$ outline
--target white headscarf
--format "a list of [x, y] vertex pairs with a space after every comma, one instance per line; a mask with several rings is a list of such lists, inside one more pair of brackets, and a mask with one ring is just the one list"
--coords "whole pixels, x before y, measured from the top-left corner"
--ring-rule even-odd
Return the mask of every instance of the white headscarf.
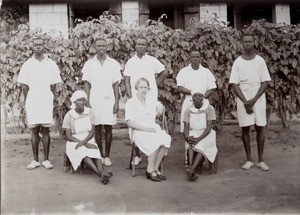
[[69, 107], [72, 109], [75, 109], [76, 107], [75, 103], [74, 102], [79, 99], [82, 98], [88, 99], [87, 98], [87, 94], [82, 90], [79, 90], [75, 91], [72, 95], [70, 99], [72, 103], [73, 104]]
[[201, 93], [204, 97], [205, 91], [203, 90], [198, 90], [200, 89], [196, 90], [192, 90], [191, 93], [192, 97], [195, 93]]

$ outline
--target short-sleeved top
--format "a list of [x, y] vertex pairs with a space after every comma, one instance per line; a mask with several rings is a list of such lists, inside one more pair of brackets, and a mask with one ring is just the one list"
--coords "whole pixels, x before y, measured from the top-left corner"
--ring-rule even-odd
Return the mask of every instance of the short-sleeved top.
[[206, 117], [206, 120], [216, 120], [216, 116], [214, 107], [212, 105], [208, 104], [207, 108], [202, 108], [198, 109], [193, 106], [191, 107], [187, 107], [184, 113], [184, 119], [183, 121], [187, 123], [190, 123], [190, 118], [191, 114], [200, 114], [205, 113]]
[[136, 98], [138, 97], [133, 97], [127, 101], [125, 107], [125, 121], [130, 120], [141, 125], [146, 126], [150, 126], [156, 123], [155, 122], [155, 121], [157, 113], [157, 107], [161, 105], [157, 100], [153, 100], [152, 98], [147, 98], [143, 107], [142, 103]]
[[39, 61], [33, 56], [26, 61], [22, 66], [17, 80], [19, 83], [26, 84], [30, 89], [31, 90], [33, 89], [41, 92], [48, 91], [50, 90], [50, 86], [54, 84], [56, 84], [62, 82], [59, 69], [56, 63], [52, 60], [46, 55], [44, 55], [45, 58], [41, 61]]
[[240, 84], [260, 84], [261, 82], [270, 81], [271, 79], [267, 66], [264, 59], [261, 56], [257, 55], [251, 60], [246, 60], [241, 57], [241, 56], [236, 59], [233, 64], [230, 77], [229, 83]]
[[208, 90], [216, 88], [216, 84], [215, 82], [216, 80], [210, 70], [200, 65], [198, 70], [194, 70], [191, 66], [191, 64], [186, 67], [180, 70], [176, 78], [177, 84], [177, 86], [181, 86], [184, 87], [189, 90], [194, 91], [203, 92], [207, 92]]
[[81, 123], [81, 125], [85, 124], [86, 128], [79, 128], [82, 130], [89, 130], [90, 126], [95, 124], [95, 119], [93, 111], [92, 112], [91, 108], [85, 107], [85, 108], [82, 114], [79, 114], [73, 109], [66, 113], [66, 114], [63, 121], [62, 128], [67, 129], [71, 129], [71, 133], [74, 134], [76, 134], [75, 129], [75, 120], [79, 119], [84, 121], [84, 122], [88, 121], [91, 123]]
[[[130, 77], [130, 81], [132, 94], [134, 96], [136, 95], [135, 84], [137, 80], [143, 77], [147, 79], [149, 81], [150, 85], [150, 91], [153, 91], [153, 94], [156, 94], [156, 99], [158, 94], [157, 86], [155, 78], [155, 74], [161, 73], [165, 68], [165, 66], [158, 60], [154, 57], [147, 54], [146, 54], [141, 58], [139, 58], [136, 54], [131, 58], [129, 59], [125, 66], [124, 72], [124, 76], [128, 76]], [[151, 94], [151, 92], [149, 93], [147, 94]]]
[[99, 91], [97, 94], [102, 93], [106, 95], [113, 95], [113, 90], [112, 85], [121, 80], [122, 76], [121, 75], [121, 67], [119, 63], [115, 60], [107, 55], [106, 54], [106, 59], [102, 65], [96, 56], [86, 62], [83, 67], [82, 72], [83, 73], [82, 80], [88, 81], [91, 85], [91, 90], [95, 89], [95, 90]]

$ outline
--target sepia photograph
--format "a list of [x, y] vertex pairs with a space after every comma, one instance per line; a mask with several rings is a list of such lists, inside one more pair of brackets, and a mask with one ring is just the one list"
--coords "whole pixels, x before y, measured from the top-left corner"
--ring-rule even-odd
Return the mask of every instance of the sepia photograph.
[[74, 0], [0, 0], [0, 60], [1, 82], [1, 204], [0, 213], [4, 215], [119, 214], [300, 214], [300, 0]]

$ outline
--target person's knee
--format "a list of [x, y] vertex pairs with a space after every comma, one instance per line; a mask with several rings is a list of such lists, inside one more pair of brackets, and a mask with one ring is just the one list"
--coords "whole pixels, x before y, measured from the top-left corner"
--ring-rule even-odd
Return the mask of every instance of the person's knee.
[[112, 132], [112, 126], [110, 125], [104, 125], [104, 129], [107, 134], [111, 134]]
[[39, 134], [40, 130], [40, 126], [36, 126], [38, 127], [31, 128], [31, 130], [32, 134], [37, 135]]

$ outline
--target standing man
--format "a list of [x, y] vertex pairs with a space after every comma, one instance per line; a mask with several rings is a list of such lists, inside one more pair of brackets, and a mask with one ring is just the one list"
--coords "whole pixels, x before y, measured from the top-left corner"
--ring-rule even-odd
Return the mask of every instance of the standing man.
[[[168, 73], [165, 69], [165, 67], [159, 60], [154, 57], [147, 54], [146, 53], [148, 46], [148, 42], [145, 37], [139, 36], [136, 41], [136, 53], [133, 57], [129, 59], [125, 66], [124, 73], [124, 78], [126, 91], [129, 98], [136, 96], [137, 92], [135, 85], [136, 81], [143, 77], [149, 81], [150, 85], [150, 89], [147, 96], [148, 98], [156, 100], [158, 99], [158, 90], [157, 86], [161, 84], [168, 75]], [[135, 165], [138, 165], [141, 161], [141, 160], [138, 148], [135, 149], [136, 154]]]
[[[85, 81], [84, 85], [88, 98], [88, 104], [91, 106], [96, 118], [95, 123], [95, 139], [100, 150], [101, 155], [104, 159], [103, 162], [105, 166], [111, 166], [112, 164], [110, 157], [110, 151], [112, 140], [112, 125], [116, 125], [116, 114], [119, 109], [119, 82], [121, 78], [121, 74], [120, 72], [121, 68], [119, 63], [115, 60], [111, 58], [106, 54], [107, 46], [107, 41], [103, 38], [97, 38], [94, 42], [94, 46], [97, 52], [96, 56], [86, 62], [83, 67], [82, 71], [83, 75], [82, 80]], [[104, 128], [105, 146], [105, 151], [103, 150], [102, 143], [102, 131]]]
[[251, 157], [250, 136], [249, 132], [251, 125], [255, 125], [257, 136], [256, 136], [258, 152], [258, 161], [257, 166], [261, 169], [265, 171], [269, 170], [269, 168], [263, 161], [263, 154], [265, 137], [264, 128], [267, 124], [266, 117], [266, 102], [265, 91], [268, 85], [268, 81], [271, 81], [271, 79], [265, 62], [263, 58], [254, 52], [254, 36], [247, 34], [245, 34], [242, 41], [244, 50], [244, 53], [234, 61], [229, 82], [232, 84], [234, 92], [237, 96], [237, 110], [239, 126], [242, 128], [242, 139], [247, 157], [247, 161], [242, 167], [243, 169], [248, 170], [254, 165]]
[[[184, 124], [183, 122], [184, 118], [184, 114], [187, 107], [193, 107], [193, 102], [191, 92], [203, 92], [203, 104], [208, 104], [209, 103], [208, 99], [211, 95], [216, 87], [215, 79], [213, 75], [210, 70], [204, 67], [200, 64], [201, 58], [200, 51], [194, 48], [191, 48], [189, 58], [190, 56], [190, 64], [186, 67], [180, 70], [176, 78], [178, 89], [177, 87], [178, 92], [182, 93], [185, 97], [182, 105], [180, 123], [180, 132], [184, 132]], [[187, 153], [187, 148], [185, 148], [185, 165], [192, 165], [188, 164]]]
[[46, 46], [42, 37], [35, 37], [33, 40], [33, 56], [25, 62], [22, 66], [17, 80], [21, 85], [25, 100], [25, 107], [28, 126], [31, 130], [31, 142], [34, 160], [27, 166], [28, 170], [34, 169], [40, 166], [40, 163], [38, 157], [40, 137], [39, 132], [42, 136], [41, 138], [43, 143], [44, 157], [42, 164], [46, 169], [50, 169], [54, 167], [49, 160], [50, 139], [49, 128], [53, 123], [53, 94], [56, 84], [62, 82], [59, 69], [55, 62], [47, 57], [44, 53], [45, 51], [44, 46]]

